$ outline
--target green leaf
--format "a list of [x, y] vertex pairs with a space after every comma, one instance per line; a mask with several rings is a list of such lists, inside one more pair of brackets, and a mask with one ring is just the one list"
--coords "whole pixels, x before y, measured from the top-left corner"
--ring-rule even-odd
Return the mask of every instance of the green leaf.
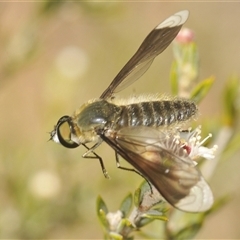
[[169, 221], [168, 220], [167, 216], [163, 215], [163, 213], [157, 210], [151, 210], [149, 211], [141, 216], [143, 216], [143, 217], [155, 220]]
[[199, 230], [202, 226], [202, 223], [196, 223], [192, 224], [183, 229], [176, 234], [177, 235], [171, 236], [171, 239], [181, 240], [188, 239], [193, 239], [193, 237], [197, 234]]
[[142, 182], [140, 186], [141, 192], [141, 199], [147, 194], [151, 194], [151, 190], [153, 190], [149, 187], [151, 186], [149, 184], [146, 180]]
[[124, 239], [123, 236], [115, 232], [111, 232], [107, 235], [110, 235], [108, 236], [109, 238], [107, 239], [116, 240], [123, 240]]
[[123, 213], [123, 217], [126, 217], [129, 213], [131, 209], [133, 202], [133, 198], [131, 193], [129, 193], [123, 200], [122, 202], [119, 210]]
[[99, 220], [106, 230], [110, 229], [109, 228], [109, 223], [106, 217], [106, 216], [108, 212], [108, 211], [107, 207], [105, 203], [101, 197], [102, 196], [98, 196], [97, 201], [96, 207], [97, 209], [97, 213]]
[[236, 121], [237, 117], [236, 118], [239, 109], [237, 109], [237, 101], [239, 98], [239, 86], [240, 82], [238, 78], [234, 77], [233, 77], [228, 80], [226, 85], [224, 89], [225, 89], [223, 93], [224, 103], [224, 124], [229, 126], [233, 126]]
[[145, 217], [144, 217], [140, 219], [137, 226], [139, 229], [145, 226], [154, 221], [154, 219]]
[[117, 229], [118, 234], [119, 233], [123, 233], [125, 237], [131, 233], [135, 228], [134, 227], [130, 221], [128, 219], [124, 218], [125, 219], [122, 219]]
[[109, 228], [109, 223], [107, 219], [106, 214], [101, 208], [98, 212], [98, 217], [100, 222], [106, 231], [108, 231], [110, 227]]
[[207, 94], [212, 86], [215, 79], [214, 77], [210, 77], [200, 82], [194, 89], [191, 94], [191, 98], [194, 102], [198, 104]]
[[48, 14], [56, 12], [64, 3], [64, 1], [62, 0], [56, 0], [54, 1], [43, 1], [41, 6], [40, 7], [39, 14], [41, 17], [42, 13], [44, 16]]
[[134, 193], [134, 203], [135, 207], [139, 208], [137, 207], [139, 207], [141, 203], [141, 198], [140, 200], [141, 196], [141, 189], [139, 188], [137, 188]]
[[227, 204], [232, 198], [233, 197], [229, 195], [225, 195], [215, 200], [213, 207], [208, 211], [205, 213], [209, 214], [215, 212]]
[[101, 197], [102, 196], [98, 196], [97, 201], [97, 211], [102, 210], [105, 212], [106, 215], [108, 213], [108, 209], [105, 203]]
[[143, 199], [146, 195], [147, 194], [149, 195], [151, 193], [151, 189], [148, 182], [147, 181], [143, 181], [138, 189], [135, 191], [134, 196], [134, 203], [137, 208], [139, 208], [143, 200]]

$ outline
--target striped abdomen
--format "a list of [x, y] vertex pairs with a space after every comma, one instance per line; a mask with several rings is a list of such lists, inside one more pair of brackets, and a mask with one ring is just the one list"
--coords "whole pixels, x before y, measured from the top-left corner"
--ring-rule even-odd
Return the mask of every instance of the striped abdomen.
[[196, 115], [197, 111], [197, 106], [193, 102], [189, 100], [176, 99], [174, 100], [152, 101], [148, 102], [141, 102], [122, 106], [122, 112], [120, 118], [117, 123], [118, 125], [123, 126], [156, 126], [154, 127], [166, 125], [165, 126], [185, 121]]

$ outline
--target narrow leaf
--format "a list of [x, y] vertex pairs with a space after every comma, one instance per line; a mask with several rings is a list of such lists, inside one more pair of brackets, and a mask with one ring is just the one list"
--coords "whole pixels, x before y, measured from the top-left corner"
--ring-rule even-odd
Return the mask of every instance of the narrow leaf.
[[131, 193], [129, 193], [123, 200], [120, 207], [120, 211], [123, 213], [123, 217], [126, 217], [129, 213], [131, 209], [133, 202], [133, 198]]
[[210, 77], [200, 82], [194, 89], [191, 94], [191, 98], [194, 102], [198, 104], [199, 103], [200, 103], [202, 99], [206, 96], [212, 86], [215, 79], [214, 77]]
[[114, 240], [123, 240], [124, 239], [123, 236], [115, 232], [110, 232], [109, 235], [109, 239]]
[[108, 231], [110, 229], [108, 220], [107, 219], [106, 214], [101, 208], [98, 212], [98, 217], [100, 222], [106, 231]]
[[117, 229], [117, 232], [120, 233], [124, 233], [125, 236], [123, 237], [128, 237], [126, 236], [130, 234], [128, 233], [131, 233], [134, 229], [133, 225], [132, 224], [129, 220], [125, 218], [124, 220], [123, 218], [119, 225]]
[[135, 207], [139, 208], [137, 207], [139, 207], [141, 203], [141, 198], [140, 200], [141, 196], [141, 189], [139, 188], [137, 188], [134, 193], [134, 203]]
[[168, 221], [168, 218], [166, 216], [162, 215], [158, 214], [160, 215], [154, 214], [146, 214], [142, 215], [146, 218], [148, 218], [153, 220], [157, 220]]
[[106, 215], [108, 213], [108, 209], [105, 203], [101, 197], [102, 196], [98, 196], [97, 201], [97, 205], [96, 203], [97, 207], [97, 212], [99, 212], [99, 210], [103, 210], [105, 213]]
[[224, 103], [224, 124], [232, 126], [236, 121], [237, 117], [236, 116], [238, 112], [239, 109], [237, 107], [237, 101], [239, 98], [239, 90], [240, 90], [239, 86], [240, 82], [238, 78], [234, 77], [230, 78], [225, 87], [225, 89], [223, 93]]
[[99, 220], [105, 229], [108, 230], [109, 228], [109, 223], [106, 216], [108, 212], [108, 211], [107, 207], [105, 203], [101, 197], [102, 196], [98, 196], [97, 201], [97, 205], [96, 203], [97, 207], [96, 206], [97, 210], [97, 213]]

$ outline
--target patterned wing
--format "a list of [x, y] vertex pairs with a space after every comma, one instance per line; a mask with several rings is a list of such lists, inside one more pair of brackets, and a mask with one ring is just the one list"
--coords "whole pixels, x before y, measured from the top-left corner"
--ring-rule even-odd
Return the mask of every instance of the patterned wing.
[[189, 157], [187, 152], [182, 148], [177, 138], [170, 132], [163, 131], [153, 128], [140, 126], [142, 127], [127, 127], [115, 132], [107, 131], [102, 137], [114, 150], [132, 165], [148, 179], [156, 188], [167, 201], [175, 207], [181, 210], [191, 212], [199, 212], [208, 210], [213, 205], [213, 196], [210, 188], [202, 176], [200, 172], [196, 167], [196, 163]]
[[118, 74], [113, 80], [109, 86], [102, 94], [99, 98], [105, 99], [111, 97], [113, 93], [118, 92], [126, 87], [141, 77], [150, 66], [156, 56], [163, 52], [176, 36], [187, 19], [189, 14], [188, 10], [184, 10], [173, 15], [168, 18], [151, 31], [145, 39], [137, 51], [133, 56], [126, 64]]

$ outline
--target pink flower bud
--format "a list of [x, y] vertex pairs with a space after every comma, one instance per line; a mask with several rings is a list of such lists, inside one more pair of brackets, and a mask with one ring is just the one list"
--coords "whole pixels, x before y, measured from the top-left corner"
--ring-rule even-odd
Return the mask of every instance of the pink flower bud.
[[175, 40], [179, 43], [182, 44], [184, 44], [192, 42], [194, 39], [194, 34], [192, 30], [187, 28], [183, 28], [178, 34]]

